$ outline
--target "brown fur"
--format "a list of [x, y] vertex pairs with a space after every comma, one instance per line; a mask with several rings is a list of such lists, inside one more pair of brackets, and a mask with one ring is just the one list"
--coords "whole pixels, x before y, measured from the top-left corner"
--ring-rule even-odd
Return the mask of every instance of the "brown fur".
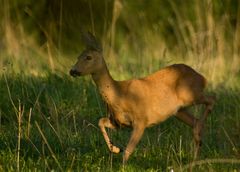
[[[106, 117], [99, 120], [99, 126], [110, 151], [115, 153], [119, 153], [120, 149], [112, 144], [106, 132], [105, 127], [114, 129], [118, 126], [128, 126], [133, 128], [132, 134], [124, 153], [123, 160], [124, 164], [126, 162], [144, 133], [145, 128], [146, 128], [164, 121], [171, 116], [175, 116], [179, 119], [193, 128], [194, 139], [197, 146], [196, 150], [197, 152], [201, 139], [201, 135], [204, 122], [212, 108], [214, 101], [214, 97], [208, 97], [203, 94], [203, 91], [206, 85], [206, 79], [190, 67], [184, 64], [175, 64], [164, 68], [144, 78], [121, 81], [115, 81], [110, 75], [102, 55], [102, 51], [97, 43], [94, 36], [90, 34], [85, 35], [87, 48], [82, 54], [70, 72], [71, 76], [79, 76], [89, 74], [91, 74], [93, 79], [97, 86], [105, 102], [107, 103], [111, 113], [109, 118]], [[198, 104], [206, 104], [206, 109], [201, 119], [197, 119], [186, 111], [186, 107]], [[94, 44], [91, 48], [91, 46], [94, 41]]]

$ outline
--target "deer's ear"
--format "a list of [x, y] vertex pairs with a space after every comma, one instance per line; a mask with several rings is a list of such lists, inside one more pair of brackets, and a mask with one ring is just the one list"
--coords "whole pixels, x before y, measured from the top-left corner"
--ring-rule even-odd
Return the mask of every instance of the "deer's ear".
[[86, 33], [82, 33], [82, 39], [87, 48], [92, 49], [98, 51], [102, 52], [100, 51], [102, 51], [102, 47], [100, 43], [98, 42], [96, 38], [92, 33], [88, 32]]

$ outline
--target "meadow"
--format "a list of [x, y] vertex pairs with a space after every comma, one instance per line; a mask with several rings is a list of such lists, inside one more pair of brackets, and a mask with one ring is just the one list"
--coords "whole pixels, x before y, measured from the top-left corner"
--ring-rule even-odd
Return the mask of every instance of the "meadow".
[[[96, 0], [86, 1], [40, 1], [37, 6], [27, 0], [10, 3], [6, 0], [0, 2], [5, 9], [0, 11], [0, 72], [0, 171], [189, 171], [190, 167], [194, 171], [240, 171], [240, 5], [239, 1], [214, 1], [204, 0], [192, 1], [188, 0], [184, 3], [173, 1], [160, 1], [154, 0], [137, 3], [133, 1], [107, 0], [102, 3]], [[84, 47], [81, 41], [80, 29], [89, 30], [97, 36], [103, 45], [105, 59], [108, 65], [110, 72], [116, 80], [121, 80], [145, 76], [165, 66], [176, 63], [186, 63], [204, 75], [208, 80], [207, 94], [216, 96], [217, 100], [213, 110], [206, 123], [201, 152], [197, 160], [193, 162], [193, 145], [192, 129], [177, 120], [173, 117], [162, 123], [146, 130], [142, 139], [125, 167], [122, 166], [122, 154], [117, 155], [109, 152], [97, 124], [99, 119], [106, 115], [106, 106], [102, 100], [90, 76], [75, 78], [70, 77], [69, 71]], [[123, 129], [115, 131], [108, 131], [114, 143], [124, 149], [131, 133], [131, 129]], [[202, 111], [202, 107], [190, 109], [197, 117]]]

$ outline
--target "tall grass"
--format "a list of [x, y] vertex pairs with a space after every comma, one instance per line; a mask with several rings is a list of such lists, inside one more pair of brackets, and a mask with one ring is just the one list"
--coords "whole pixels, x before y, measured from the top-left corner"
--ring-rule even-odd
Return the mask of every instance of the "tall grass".
[[[168, 64], [177, 63], [181, 62], [186, 63], [192, 66], [203, 73], [215, 89], [218, 85], [230, 86], [237, 86], [237, 76], [239, 73], [239, 48], [240, 44], [239, 31], [239, 13], [236, 17], [236, 26], [233, 26], [231, 16], [226, 12], [219, 16], [214, 15], [213, 2], [211, 1], [197, 1], [191, 6], [178, 6], [173, 1], [169, 1], [170, 7], [172, 8], [174, 17], [168, 17], [168, 23], [172, 32], [170, 36], [177, 40], [171, 45], [166, 41], [167, 35], [162, 35], [159, 28], [162, 23], [148, 23], [147, 20], [148, 20], [146, 12], [141, 11], [131, 15], [130, 11], [125, 11], [126, 18], [125, 19], [130, 31], [125, 35], [124, 35], [119, 44], [118, 57], [119, 58], [124, 60], [123, 64], [132, 63], [137, 67], [131, 70], [138, 72], [139, 67], [142, 69], [148, 69], [145, 73], [149, 73]], [[187, 8], [194, 8], [190, 17], [188, 14], [190, 10]], [[123, 71], [128, 71], [128, 65], [126, 70], [123, 65]]]
[[[184, 171], [195, 165], [192, 170], [205, 171], [234, 171], [240, 168], [239, 161], [240, 153], [239, 149], [240, 113], [239, 103], [240, 65], [240, 2], [222, 4], [220, 1], [198, 0], [182, 5], [175, 1], [166, 1], [162, 2], [152, 0], [153, 6], [147, 2], [137, 3], [133, 1], [104, 1], [103, 6], [99, 7], [99, 1], [72, 1], [68, 3], [64, 1], [54, 1], [47, 6], [45, 1], [40, 1], [37, 7], [26, 1], [11, 2], [3, 0], [2, 5], [4, 10], [0, 11], [0, 34], [3, 39], [0, 42], [0, 96], [0, 171], [52, 171], [155, 171]], [[80, 40], [80, 30], [83, 24], [98, 36], [103, 44], [105, 57], [112, 74], [116, 79], [125, 79], [145, 76], [167, 65], [174, 63], [186, 63], [205, 75], [209, 83], [208, 92], [214, 92], [218, 100], [212, 113], [207, 122], [203, 145], [199, 161], [192, 163], [193, 150], [192, 145], [192, 134], [188, 127], [172, 118], [162, 124], [147, 130], [141, 142], [125, 168], [121, 167], [121, 155], [116, 155], [109, 154], [97, 125], [97, 121], [101, 116], [105, 116], [106, 109], [92, 82], [86, 77], [74, 80], [68, 76], [68, 71], [83, 47]], [[125, 130], [111, 133], [112, 141], [124, 149], [129, 136], [129, 130]], [[41, 20], [41, 10], [46, 8], [49, 20]], [[201, 108], [196, 108], [191, 111], [196, 114], [201, 113]], [[81, 7], [82, 13], [76, 13]], [[236, 9], [233, 14], [230, 9]]]

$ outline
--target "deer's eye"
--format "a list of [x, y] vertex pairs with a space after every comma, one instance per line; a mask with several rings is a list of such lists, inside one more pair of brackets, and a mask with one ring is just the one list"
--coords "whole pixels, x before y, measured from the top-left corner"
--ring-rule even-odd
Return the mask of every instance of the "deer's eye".
[[93, 58], [90, 56], [86, 56], [85, 60], [86, 59], [87, 60], [91, 60]]

